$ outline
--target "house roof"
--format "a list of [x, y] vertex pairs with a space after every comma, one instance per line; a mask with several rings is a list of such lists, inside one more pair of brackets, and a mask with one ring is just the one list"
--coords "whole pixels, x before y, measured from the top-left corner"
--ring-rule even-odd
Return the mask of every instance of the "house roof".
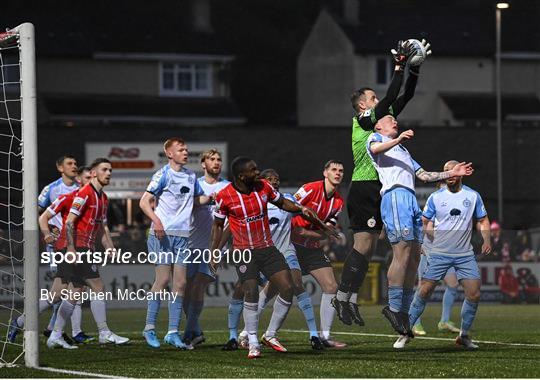
[[156, 123], [194, 125], [229, 124], [243, 124], [245, 121], [234, 102], [226, 98], [184, 98], [116, 95], [102, 95], [44, 94], [41, 98], [44, 106], [48, 112], [50, 121], [58, 123], [91, 121], [89, 122], [143, 124]]
[[[492, 93], [474, 93], [470, 94], [462, 93], [440, 93], [441, 97], [451, 111], [455, 119], [460, 120], [492, 120], [496, 119], [496, 96]], [[517, 95], [503, 94], [501, 98], [502, 112], [502, 118], [504, 119], [509, 115], [538, 115], [540, 112], [540, 101], [535, 94], [525, 95]]]
[[40, 56], [88, 57], [97, 52], [181, 53], [188, 54], [230, 54], [220, 37], [220, 33], [209, 33], [197, 32], [191, 27], [189, 1], [157, 0], [151, 3], [143, 0], [93, 1], [85, 1], [55, 0], [54, 3], [43, 1], [31, 3], [23, 0], [16, 2], [9, 2], [2, 9], [2, 25], [13, 27], [24, 22], [32, 22], [36, 30], [36, 50]]
[[[495, 52], [495, 0], [457, 0], [449, 1], [417, 0], [413, 1], [395, 0], [359, 0], [358, 22], [355, 26], [346, 22], [342, 16], [341, 1], [330, 1], [327, 8], [334, 17], [354, 45], [356, 53], [387, 53], [390, 48], [395, 46], [398, 39], [414, 38], [419, 39], [425, 38], [431, 43], [434, 54], [438, 56], [493, 56]], [[540, 17], [540, 2], [531, 0], [512, 1], [510, 8], [502, 11], [502, 23], [501, 42], [503, 51], [540, 52], [540, 29], [537, 21]]]

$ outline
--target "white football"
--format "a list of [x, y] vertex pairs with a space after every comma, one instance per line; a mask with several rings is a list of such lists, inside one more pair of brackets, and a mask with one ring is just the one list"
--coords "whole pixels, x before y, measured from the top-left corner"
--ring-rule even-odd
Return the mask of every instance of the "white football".
[[425, 60], [427, 56], [427, 54], [426, 50], [424, 46], [419, 40], [415, 39], [408, 39], [407, 41], [410, 43], [415, 51], [415, 53], [408, 61], [410, 66], [418, 66], [422, 64]]

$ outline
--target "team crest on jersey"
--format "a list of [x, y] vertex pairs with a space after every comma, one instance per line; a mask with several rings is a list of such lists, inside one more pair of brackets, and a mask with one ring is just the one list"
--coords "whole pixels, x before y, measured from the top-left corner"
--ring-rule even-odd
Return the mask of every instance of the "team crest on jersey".
[[190, 176], [188, 179], [189, 184], [194, 184], [195, 179], [193, 179], [195, 178]]
[[402, 232], [404, 236], [408, 236], [410, 232], [411, 231], [407, 228], [404, 228], [402, 231]]
[[371, 217], [367, 222], [368, 227], [372, 228], [375, 227], [376, 223], [376, 221], [374, 217]]
[[267, 195], [263, 194], [261, 197], [264, 202], [267, 202], [268, 200], [268, 199]]
[[463, 202], [463, 206], [465, 207], [469, 207], [471, 206], [471, 202], [467, 197]]
[[247, 269], [247, 266], [246, 265], [242, 265], [239, 267], [239, 271], [242, 273], [246, 273]]

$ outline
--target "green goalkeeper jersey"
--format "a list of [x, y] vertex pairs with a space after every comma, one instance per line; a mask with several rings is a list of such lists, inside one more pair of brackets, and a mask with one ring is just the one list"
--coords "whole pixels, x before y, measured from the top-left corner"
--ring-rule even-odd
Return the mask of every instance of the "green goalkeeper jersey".
[[[361, 127], [356, 117], [353, 118], [352, 133], [352, 148], [354, 163], [354, 169], [352, 177], [352, 181], [363, 181], [378, 180], [378, 174], [372, 163], [372, 161], [367, 152], [367, 148], [366, 146], [368, 138], [373, 131], [373, 129], [366, 130]], [[361, 117], [369, 117], [370, 110], [366, 112]]]

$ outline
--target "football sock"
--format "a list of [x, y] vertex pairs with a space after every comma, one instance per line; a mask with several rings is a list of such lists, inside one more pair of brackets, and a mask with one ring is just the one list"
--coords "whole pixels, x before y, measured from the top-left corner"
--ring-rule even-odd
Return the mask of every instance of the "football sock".
[[388, 289], [388, 301], [390, 310], [394, 312], [398, 312], [401, 310], [403, 297], [403, 287], [401, 286], [389, 286]]
[[60, 308], [61, 301], [59, 302], [57, 302], [52, 305], [52, 313], [47, 329], [51, 331], [54, 329], [55, 322], [57, 317], [59, 306]]
[[310, 296], [305, 292], [297, 295], [298, 307], [302, 312], [304, 316], [310, 333], [310, 337], [314, 336], [318, 337], [318, 332], [315, 319], [313, 307]]
[[258, 346], [259, 344], [257, 335], [259, 314], [258, 313], [258, 303], [244, 302], [243, 315], [245, 324], [245, 328], [248, 333], [249, 341], [250, 346]]
[[404, 312], [408, 314], [409, 312], [410, 306], [412, 302], [415, 292], [414, 294], [414, 289], [410, 288], [403, 288], [402, 303], [400, 311]]
[[409, 322], [411, 326], [414, 326], [417, 320], [419, 319], [423, 312], [425, 308], [426, 304], [426, 300], [422, 298], [416, 293], [410, 306], [409, 311]]
[[[357, 292], [363, 282], [369, 266], [369, 262], [364, 255], [357, 250], [353, 249], [347, 257], [344, 263], [340, 285], [338, 290], [342, 292], [341, 297], [344, 293], [348, 294], [351, 292]], [[348, 301], [348, 299], [343, 299], [343, 301]], [[342, 300], [339, 297], [338, 300]]]
[[268, 300], [265, 292], [263, 288], [263, 290], [261, 290], [259, 294], [258, 309], [259, 315], [261, 314], [266, 306], [270, 300], [269, 299]]
[[448, 322], [450, 319], [452, 307], [454, 303], [457, 293], [457, 286], [456, 288], [447, 286], [444, 293], [442, 303], [441, 323], [442, 322]]
[[71, 318], [72, 332], [72, 336], [74, 337], [80, 333], [81, 332], [82, 332], [81, 326], [82, 312], [81, 302], [79, 300], [74, 307], [74, 309]]
[[349, 299], [349, 302], [353, 303], [357, 303], [357, 301], [358, 293], [356, 292], [352, 292]]
[[178, 332], [179, 327], [181, 318], [182, 312], [183, 297], [178, 295], [175, 300], [170, 300], [168, 304], [169, 314], [168, 333], [173, 333]]
[[244, 302], [240, 299], [231, 299], [229, 303], [228, 314], [228, 319], [229, 339], [233, 339], [238, 340], [238, 327], [240, 319], [243, 309]]
[[150, 330], [155, 329], [158, 314], [161, 304], [161, 299], [158, 297], [149, 297], [147, 308], [146, 324], [144, 330], [146, 331]]
[[291, 302], [284, 301], [278, 294], [274, 303], [273, 307], [273, 311], [270, 322], [268, 328], [266, 332], [266, 337], [271, 337], [275, 336], [277, 332], [283, 323], [289, 311], [291, 306]]
[[322, 338], [324, 339], [328, 339], [330, 335], [330, 332], [334, 317], [335, 313], [335, 309], [331, 304], [331, 300], [336, 294], [323, 293], [322, 295], [320, 307], [320, 323]]
[[350, 298], [351, 293], [349, 292], [343, 292], [340, 290], [338, 290], [336, 294], [336, 297], [338, 301], [341, 301], [348, 302]]
[[70, 318], [74, 308], [74, 305], [67, 301], [68, 300], [63, 300], [58, 310], [56, 321], [50, 338], [57, 339], [61, 337], [67, 320]]
[[104, 300], [92, 300], [90, 304], [92, 313], [100, 334], [110, 331], [107, 325], [106, 316], [106, 304]]
[[187, 318], [184, 336], [191, 338], [202, 334], [198, 325], [198, 321], [204, 305], [202, 301], [190, 301], [188, 307]]
[[461, 326], [461, 330], [460, 335], [467, 335], [471, 327], [476, 315], [478, 307], [478, 303], [471, 302], [467, 299], [465, 299], [462, 306], [461, 313], [461, 319], [462, 317]]

